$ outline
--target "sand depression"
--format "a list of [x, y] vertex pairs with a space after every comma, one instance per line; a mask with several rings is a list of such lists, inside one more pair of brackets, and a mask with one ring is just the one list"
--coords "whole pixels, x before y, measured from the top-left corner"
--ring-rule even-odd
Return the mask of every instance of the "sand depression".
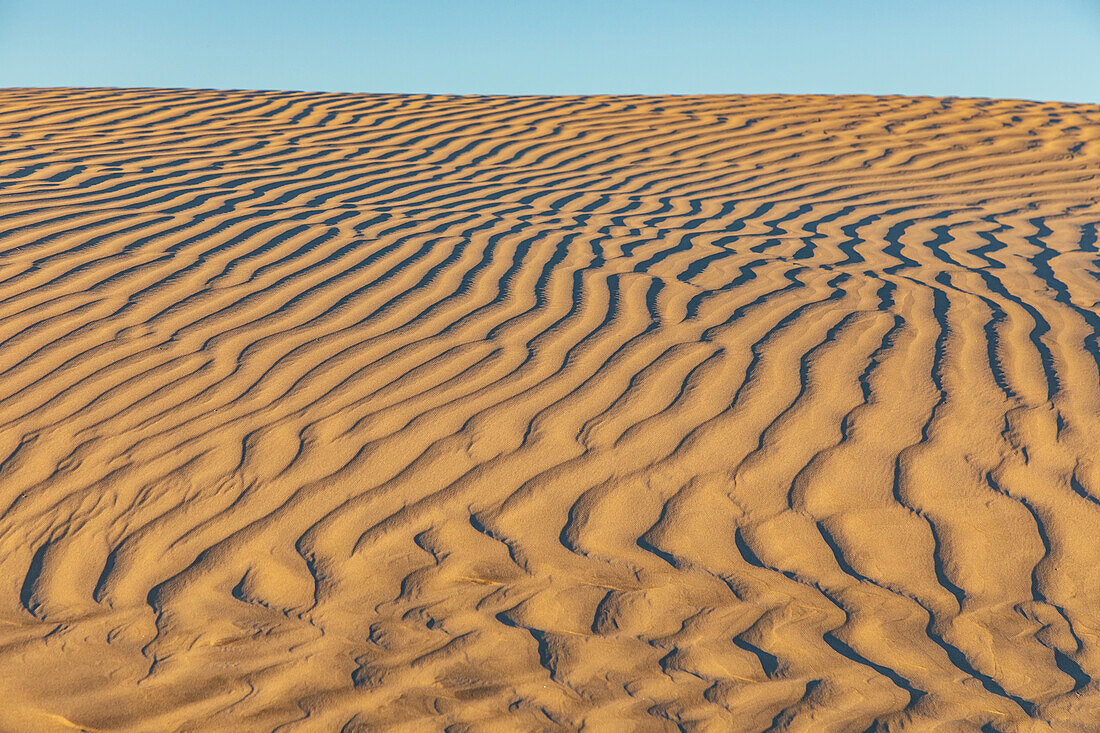
[[0, 713], [1, 730], [792, 730], [1095, 730], [1100, 723], [1100, 202], [1100, 105], [892, 97], [441, 97], [209, 91], [0, 90]]

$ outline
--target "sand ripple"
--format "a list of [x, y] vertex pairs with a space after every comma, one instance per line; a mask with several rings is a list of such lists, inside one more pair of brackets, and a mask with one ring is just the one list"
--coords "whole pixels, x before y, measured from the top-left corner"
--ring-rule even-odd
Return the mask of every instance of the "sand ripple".
[[0, 682], [3, 730], [575, 730], [928, 730], [1097, 730], [1100, 717], [1100, 106], [895, 97], [438, 97], [211, 91], [14, 89], [0, 92]]

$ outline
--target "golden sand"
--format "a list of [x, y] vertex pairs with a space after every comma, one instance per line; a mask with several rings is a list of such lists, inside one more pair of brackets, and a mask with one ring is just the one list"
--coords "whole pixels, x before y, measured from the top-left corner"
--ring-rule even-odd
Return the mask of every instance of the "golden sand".
[[210, 91], [0, 90], [0, 730], [307, 730], [1094, 731], [1100, 728], [1100, 353], [1100, 105], [893, 97], [442, 97]]

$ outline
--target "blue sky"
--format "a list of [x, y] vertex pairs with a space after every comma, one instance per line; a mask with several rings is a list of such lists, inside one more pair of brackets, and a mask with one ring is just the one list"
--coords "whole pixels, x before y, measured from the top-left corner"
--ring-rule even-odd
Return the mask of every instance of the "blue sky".
[[862, 93], [1000, 97], [1100, 103], [1100, 0], [643, 0], [254, 0], [0, 0], [0, 86], [136, 86], [379, 92], [540, 94], [569, 93]]

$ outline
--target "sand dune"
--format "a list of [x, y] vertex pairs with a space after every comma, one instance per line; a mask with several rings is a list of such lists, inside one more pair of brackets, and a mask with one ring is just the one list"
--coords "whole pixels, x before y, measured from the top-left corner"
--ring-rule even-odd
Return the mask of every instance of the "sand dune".
[[0, 96], [0, 730], [852, 730], [1094, 731], [1100, 723], [1100, 105], [893, 97], [440, 97], [211, 91], [11, 89]]

